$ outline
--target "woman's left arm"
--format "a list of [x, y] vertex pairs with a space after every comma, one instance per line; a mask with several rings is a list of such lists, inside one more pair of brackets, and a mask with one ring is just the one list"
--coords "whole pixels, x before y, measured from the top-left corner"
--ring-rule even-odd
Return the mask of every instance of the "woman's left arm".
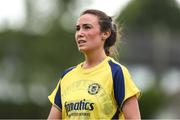
[[134, 96], [129, 98], [124, 102], [122, 110], [124, 115], [125, 119], [137, 119], [135, 120], [140, 119], [141, 119], [141, 117], [139, 108], [138, 101], [136, 96]]

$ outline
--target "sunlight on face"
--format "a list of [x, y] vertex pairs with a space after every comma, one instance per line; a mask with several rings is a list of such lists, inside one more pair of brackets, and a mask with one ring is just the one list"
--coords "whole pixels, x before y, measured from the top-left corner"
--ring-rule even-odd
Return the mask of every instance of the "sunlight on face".
[[78, 20], [76, 26], [76, 35], [75, 33], [76, 42], [80, 51], [84, 53], [84, 52], [86, 53], [91, 51], [98, 50], [102, 49], [103, 51], [103, 46], [104, 42], [102, 40], [102, 36], [100, 32], [100, 26], [98, 22], [98, 18], [96, 16], [89, 14], [84, 14], [86, 15], [82, 15]]

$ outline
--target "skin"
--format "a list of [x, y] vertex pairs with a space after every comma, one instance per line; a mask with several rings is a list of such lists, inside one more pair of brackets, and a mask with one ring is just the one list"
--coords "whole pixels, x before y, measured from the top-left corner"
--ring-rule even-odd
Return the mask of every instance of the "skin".
[[129, 119], [140, 120], [141, 118], [139, 108], [138, 101], [136, 96], [132, 96], [134, 97], [131, 97], [125, 101], [125, 102], [122, 109], [125, 119]]
[[[83, 68], [89, 68], [94, 66], [98, 64], [102, 61], [107, 57], [105, 53], [104, 48], [103, 48], [105, 40], [109, 37], [110, 33], [111, 32], [100, 32], [100, 26], [98, 22], [98, 18], [96, 16], [89, 14], [84, 14], [86, 15], [82, 15], [78, 20], [76, 26], [76, 32], [75, 37], [78, 48], [84, 55], [85, 57], [85, 63], [83, 64]], [[84, 41], [84, 43], [81, 43], [81, 41]]]
[[[103, 48], [105, 40], [109, 37], [111, 33], [109, 31], [105, 32], [101, 32], [100, 30], [100, 26], [98, 22], [98, 17], [94, 16], [96, 15], [89, 14], [85, 14], [85, 15], [80, 16], [76, 24], [76, 30], [75, 37], [76, 41], [79, 51], [83, 53], [85, 57], [85, 61], [82, 67], [85, 69], [91, 68], [91, 67], [95, 66], [101, 62], [107, 57]], [[125, 119], [140, 119], [140, 115], [137, 98], [134, 96], [125, 101], [122, 109], [125, 117]], [[48, 119], [61, 119], [61, 111], [54, 106], [52, 104], [52, 106]]]
[[61, 119], [62, 118], [61, 111], [58, 109], [53, 105], [52, 105], [48, 118], [48, 120], [55, 119]]

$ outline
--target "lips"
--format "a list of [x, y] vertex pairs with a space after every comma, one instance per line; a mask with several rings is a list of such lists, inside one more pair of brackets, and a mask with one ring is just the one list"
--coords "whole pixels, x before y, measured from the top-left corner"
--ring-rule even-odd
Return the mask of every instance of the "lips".
[[87, 42], [84, 40], [78, 40], [78, 44], [82, 44]]

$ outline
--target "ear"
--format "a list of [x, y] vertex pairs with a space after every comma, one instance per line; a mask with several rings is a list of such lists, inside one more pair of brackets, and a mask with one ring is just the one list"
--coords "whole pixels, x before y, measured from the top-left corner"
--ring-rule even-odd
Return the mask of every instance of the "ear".
[[110, 34], [111, 36], [111, 31], [105, 31], [107, 32], [103, 32], [102, 37], [103, 42], [104, 41], [108, 38], [109, 38]]

